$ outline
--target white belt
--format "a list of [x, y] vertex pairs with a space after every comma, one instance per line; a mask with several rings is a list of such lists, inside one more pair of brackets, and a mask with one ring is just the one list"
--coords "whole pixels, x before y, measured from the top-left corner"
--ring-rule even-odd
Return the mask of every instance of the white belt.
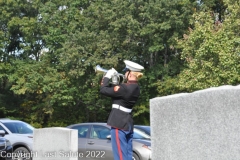
[[133, 109], [129, 109], [125, 107], [121, 106], [117, 104], [113, 104], [112, 107], [113, 108], [115, 108], [123, 111], [126, 112], [130, 113], [132, 110]]

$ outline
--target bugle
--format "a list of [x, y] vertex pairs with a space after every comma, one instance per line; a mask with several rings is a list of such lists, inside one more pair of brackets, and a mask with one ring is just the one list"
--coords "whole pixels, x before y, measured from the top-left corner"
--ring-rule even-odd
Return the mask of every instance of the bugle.
[[[125, 75], [119, 73], [115, 73], [117, 74], [113, 75], [111, 79], [112, 79], [112, 82], [111, 83], [116, 85], [124, 82], [125, 78]], [[95, 68], [95, 72], [98, 73], [107, 73], [108, 71], [108, 70], [101, 67], [99, 66], [101, 65], [97, 65]]]

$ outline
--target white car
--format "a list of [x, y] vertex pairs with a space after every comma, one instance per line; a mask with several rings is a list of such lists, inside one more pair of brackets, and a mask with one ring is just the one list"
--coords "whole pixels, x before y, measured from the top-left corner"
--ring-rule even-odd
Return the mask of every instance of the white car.
[[5, 135], [4, 137], [9, 140], [12, 145], [13, 149], [13, 157], [11, 158], [16, 159], [21, 158], [21, 160], [31, 160], [31, 154], [33, 143], [33, 133], [34, 127], [33, 127], [29, 124], [25, 122], [18, 120], [4, 119], [0, 119], [0, 130], [4, 130], [5, 131]]
[[2, 130], [0, 130], [0, 160], [12, 160], [11, 157], [6, 156], [9, 154], [11, 155], [13, 149], [11, 144], [9, 140], [8, 140], [3, 136], [5, 136], [5, 132]]

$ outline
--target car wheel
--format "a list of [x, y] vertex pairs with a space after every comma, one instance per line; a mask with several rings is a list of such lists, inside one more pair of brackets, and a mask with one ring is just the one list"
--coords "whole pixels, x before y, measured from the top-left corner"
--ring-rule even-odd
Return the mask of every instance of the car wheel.
[[27, 149], [24, 147], [18, 147], [20, 148], [16, 148], [13, 152], [13, 156], [12, 159], [15, 160], [31, 160], [31, 154], [28, 149]]
[[137, 154], [133, 152], [133, 155], [132, 160], [140, 160]]

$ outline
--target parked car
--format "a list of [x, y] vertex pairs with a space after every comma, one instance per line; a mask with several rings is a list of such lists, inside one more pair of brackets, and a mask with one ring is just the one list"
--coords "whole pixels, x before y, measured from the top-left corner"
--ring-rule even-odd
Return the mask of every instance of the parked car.
[[33, 143], [33, 133], [34, 127], [33, 127], [29, 124], [25, 122], [18, 120], [4, 119], [0, 119], [0, 130], [4, 130], [5, 132], [5, 138], [9, 140], [13, 148], [13, 159], [18, 159], [21, 155], [21, 160], [31, 160], [31, 154]]
[[[67, 128], [74, 129], [78, 130], [78, 153], [83, 153], [83, 157], [79, 157], [79, 160], [95, 160], [96, 158], [100, 158], [106, 160], [113, 160], [112, 148], [111, 143], [110, 126], [109, 126], [105, 123], [82, 123], [78, 124], [74, 124], [69, 126], [67, 126]], [[151, 160], [151, 142], [148, 135], [146, 138], [140, 138], [138, 137], [143, 137], [145, 135], [141, 132], [139, 136], [139, 131], [135, 132], [134, 131], [133, 142], [133, 160]]]
[[151, 136], [151, 130], [150, 126], [144, 125], [134, 125], [134, 129], [135, 128], [139, 130], [140, 130], [150, 136]]
[[134, 130], [133, 139], [137, 139], [146, 140], [150, 141], [151, 139], [150, 135], [149, 135], [143, 131], [137, 128], [134, 128]]
[[11, 160], [12, 158], [11, 154], [12, 155], [13, 148], [9, 140], [4, 137], [5, 136], [5, 132], [2, 130], [0, 130], [0, 160]]

